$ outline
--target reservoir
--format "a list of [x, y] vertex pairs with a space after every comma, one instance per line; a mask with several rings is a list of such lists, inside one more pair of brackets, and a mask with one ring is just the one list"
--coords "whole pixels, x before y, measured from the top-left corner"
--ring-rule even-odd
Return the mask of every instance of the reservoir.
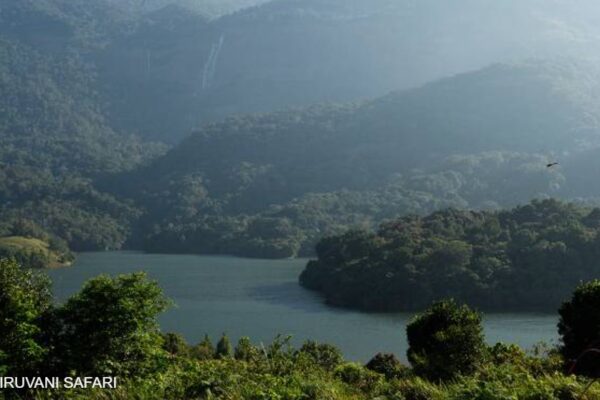
[[[191, 343], [198, 343], [206, 333], [216, 342], [224, 331], [235, 343], [240, 336], [249, 336], [254, 343], [270, 343], [277, 334], [292, 335], [294, 344], [301, 344], [306, 338], [333, 344], [342, 350], [346, 359], [365, 362], [378, 352], [392, 352], [404, 361], [407, 347], [405, 328], [412, 315], [407, 313], [387, 314], [368, 313], [329, 307], [318, 294], [306, 290], [298, 285], [297, 279], [307, 261], [306, 259], [279, 260], [264, 260], [214, 256], [182, 255], [161, 255], [132, 252], [100, 252], [96, 253], [81, 253], [72, 267], [49, 270], [57, 300], [62, 301], [78, 290], [85, 281], [100, 274], [114, 275], [142, 271], [158, 282], [166, 294], [177, 304], [160, 317], [161, 329], [165, 332], [179, 332]], [[518, 344], [528, 349], [542, 341], [551, 344], [557, 344], [557, 314], [488, 314], [485, 318], [485, 332], [487, 341], [491, 344], [499, 341]]]

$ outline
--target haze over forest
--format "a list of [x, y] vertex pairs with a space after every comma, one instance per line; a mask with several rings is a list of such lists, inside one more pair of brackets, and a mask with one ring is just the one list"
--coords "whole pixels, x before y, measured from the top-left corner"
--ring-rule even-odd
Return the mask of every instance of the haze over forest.
[[[298, 400], [416, 400], [535, 400], [600, 399], [597, 382], [600, 321], [600, 2], [591, 0], [0, 0], [0, 400], [19, 398]], [[21, 387], [44, 377], [114, 377], [117, 389]], [[378, 351], [365, 365], [345, 360], [337, 344], [357, 355]], [[172, 304], [166, 294], [183, 305], [175, 318], [157, 320]], [[523, 350], [544, 337], [561, 341]], [[209, 335], [224, 332], [214, 347]], [[488, 320], [478, 310], [497, 313]]]
[[[1, 0], [0, 5], [0, 234], [9, 237], [26, 233], [77, 251], [128, 248], [159, 252], [223, 253], [261, 257], [312, 255], [319, 238], [358, 227], [372, 229], [385, 220], [447, 208], [499, 209], [550, 196], [594, 205], [600, 195], [598, 149], [600, 140], [599, 29], [593, 18], [600, 10], [598, 2], [553, 0], [501, 1], [462, 0], [453, 2], [377, 0], [173, 1]], [[550, 161], [561, 164], [547, 169]]]

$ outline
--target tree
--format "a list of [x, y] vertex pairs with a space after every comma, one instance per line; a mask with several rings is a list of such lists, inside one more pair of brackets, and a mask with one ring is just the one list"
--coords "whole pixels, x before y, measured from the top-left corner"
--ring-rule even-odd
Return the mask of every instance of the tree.
[[329, 344], [320, 344], [312, 340], [308, 340], [303, 344], [298, 353], [307, 355], [314, 363], [327, 370], [332, 370], [343, 362], [343, 357], [340, 350], [334, 346]]
[[370, 370], [384, 375], [388, 379], [400, 378], [408, 375], [410, 369], [406, 366], [401, 363], [394, 354], [384, 353], [378, 353], [364, 366]]
[[569, 362], [576, 362], [573, 370], [579, 374], [595, 376], [600, 372], [600, 355], [596, 352], [600, 347], [600, 280], [594, 280], [578, 286], [572, 295], [571, 299], [562, 304], [559, 310], [560, 319], [558, 325], [558, 329], [562, 343], [560, 350], [565, 360]]
[[485, 349], [481, 315], [473, 311], [465, 305], [460, 306], [453, 300], [445, 300], [433, 304], [429, 309], [414, 318], [407, 327], [407, 335], [409, 346], [407, 356], [416, 373], [433, 380], [446, 380], [473, 373], [483, 357]]
[[235, 349], [234, 356], [236, 360], [250, 361], [258, 359], [260, 354], [258, 349], [253, 345], [248, 337], [241, 337], [238, 341], [238, 343]]
[[215, 358], [215, 349], [209, 336], [205, 333], [204, 339], [199, 343], [191, 349], [191, 356], [199, 360], [207, 360]]
[[48, 351], [41, 339], [41, 330], [39, 324], [41, 317], [51, 309], [51, 299], [50, 282], [47, 276], [23, 268], [13, 260], [0, 259], [0, 370], [9, 376], [32, 376], [38, 374]]
[[187, 356], [189, 353], [189, 347], [182, 335], [175, 333], [170, 332], [162, 335], [163, 339], [163, 349], [172, 355], [179, 356]]
[[232, 346], [228, 337], [224, 332], [216, 346], [216, 357], [219, 358], [225, 358], [232, 357], [233, 355], [233, 350]]
[[74, 370], [81, 375], [98, 376], [109, 374], [121, 376], [139, 376], [151, 371], [160, 357], [164, 355], [161, 345], [162, 340], [158, 330], [157, 315], [166, 309], [169, 302], [156, 282], [148, 280], [144, 272], [115, 277], [100, 276], [85, 283], [81, 291], [69, 299], [57, 312], [63, 326], [59, 342], [64, 344], [63, 352], [64, 368], [68, 371]]

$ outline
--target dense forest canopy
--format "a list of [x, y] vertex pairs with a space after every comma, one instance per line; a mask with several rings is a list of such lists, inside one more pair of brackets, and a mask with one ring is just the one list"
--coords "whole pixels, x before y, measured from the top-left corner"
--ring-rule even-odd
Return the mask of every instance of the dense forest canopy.
[[[240, 255], [269, 255], [271, 246], [272, 256], [310, 254], [317, 238], [358, 226], [374, 226], [383, 220], [411, 213], [423, 214], [445, 207], [488, 209], [525, 203], [533, 198], [558, 197], [594, 202], [597, 185], [585, 185], [585, 168], [597, 170], [594, 154], [598, 143], [597, 70], [592, 64], [564, 62], [498, 65], [429, 84], [420, 88], [396, 92], [376, 100], [343, 106], [325, 105], [290, 111], [234, 117], [206, 126], [145, 167], [121, 176], [107, 185], [147, 206], [148, 212], [140, 223], [146, 233], [146, 249], [180, 252], [221, 252], [223, 248]], [[561, 161], [560, 166], [549, 168], [545, 165], [556, 158]]]
[[104, 22], [115, 20], [93, 8], [85, 8], [83, 2], [53, 2], [5, 1], [0, 9], [0, 117], [0, 235], [15, 235], [13, 226], [25, 220], [35, 221], [39, 229], [35, 229], [35, 238], [44, 239], [48, 235], [65, 239], [75, 250], [119, 248], [127, 238], [129, 220], [139, 213], [133, 207], [109, 194], [98, 191], [93, 184], [94, 178], [133, 168], [163, 151], [164, 146], [145, 142], [130, 135], [114, 130], [104, 114], [97, 91], [94, 71], [80, 51], [83, 45], [98, 46], [103, 33], [109, 28], [96, 26], [87, 18], [103, 16]]
[[[591, 2], [573, 10], [560, 0], [541, 8], [535, 0], [499, 5], [463, 0], [471, 14], [459, 26], [449, 17], [458, 11], [439, 2], [377, 0], [376, 6], [354, 1], [272, 1], [231, 13], [191, 11], [185, 2], [98, 2], [50, 0], [34, 1], [1, 0], [0, 5], [0, 145], [0, 235], [15, 236], [14, 225], [32, 222], [39, 236], [65, 239], [73, 250], [132, 248], [166, 252], [221, 253], [261, 257], [312, 255], [318, 239], [356, 227], [373, 228], [385, 220], [408, 214], [425, 214], [445, 207], [491, 209], [525, 203], [533, 198], [558, 197], [593, 204], [600, 193], [594, 178], [600, 169], [598, 158], [598, 68], [594, 60], [570, 60], [593, 47], [594, 26], [588, 23]], [[468, 46], [487, 49], [476, 59], [458, 56], [467, 27], [482, 35]], [[562, 53], [563, 59], [487, 64], [525, 54], [546, 57]], [[205, 122], [242, 111], [265, 111], [332, 100], [336, 101], [272, 112], [231, 116], [219, 122]], [[514, 21], [511, 32], [489, 21], [501, 14]], [[518, 49], [510, 44], [524, 31], [536, 33]], [[170, 148], [148, 140], [173, 143], [193, 129], [194, 133]], [[249, 3], [222, 3], [230, 11]], [[431, 82], [435, 78], [471, 69], [475, 70]], [[550, 160], [560, 160], [557, 168], [545, 168]], [[196, 3], [208, 11], [212, 2]], [[563, 22], [559, 27], [549, 22], [553, 17]], [[442, 33], [448, 42], [441, 46]]]
[[322, 292], [330, 303], [371, 310], [397, 311], [418, 310], [435, 300], [448, 297], [488, 310], [548, 310], [558, 307], [563, 298], [581, 282], [597, 277], [600, 266], [598, 262], [600, 210], [578, 207], [553, 200], [542, 200], [509, 210], [476, 212], [451, 209], [436, 212], [424, 217], [408, 216], [382, 224], [377, 232], [363, 231], [352, 231], [339, 236], [324, 238], [316, 245], [318, 260], [310, 262], [299, 280], [306, 287]]
[[380, 96], [393, 90], [416, 87], [436, 79], [481, 68], [493, 63], [529, 58], [589, 58], [598, 53], [597, 36], [598, 28], [592, 17], [599, 7], [593, 0], [580, 1], [575, 8], [567, 0], [487, 1], [461, 0], [452, 6], [439, 1], [391, 0], [287, 0], [265, 1], [243, 0], [197, 1], [179, 0], [125, 1], [1, 0], [0, 5], [1, 33], [52, 53], [69, 51], [84, 55], [98, 74], [97, 90], [115, 127], [155, 140], [174, 143], [199, 125], [237, 113], [264, 112], [326, 101], [343, 102]]

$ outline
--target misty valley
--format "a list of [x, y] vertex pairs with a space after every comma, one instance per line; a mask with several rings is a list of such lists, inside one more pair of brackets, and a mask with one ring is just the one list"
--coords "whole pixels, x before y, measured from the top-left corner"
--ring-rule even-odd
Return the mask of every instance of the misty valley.
[[467, 0], [0, 0], [0, 379], [24, 377], [118, 377], [118, 388], [1, 388], [0, 399], [111, 399], [388, 400], [551, 400], [600, 399], [600, 292], [600, 52], [599, 3], [587, 0]]

